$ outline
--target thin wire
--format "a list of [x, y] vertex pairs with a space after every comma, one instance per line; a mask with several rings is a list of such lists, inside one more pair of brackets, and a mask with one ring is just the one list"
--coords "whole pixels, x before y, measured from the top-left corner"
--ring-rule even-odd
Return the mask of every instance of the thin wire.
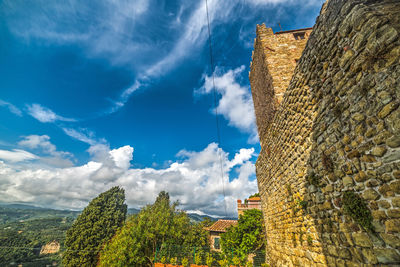
[[216, 90], [215, 86], [214, 69], [214, 63], [212, 49], [212, 39], [210, 25], [208, 7], [208, 1], [206, 0], [206, 9], [207, 17], [208, 31], [209, 41], [210, 59], [211, 71], [212, 75], [213, 91], [214, 100], [215, 112], [216, 121], [217, 135], [217, 139], [219, 146], [219, 153], [220, 167], [222, 186], [224, 198], [224, 204], [225, 216], [227, 217], [226, 196], [225, 192], [224, 179], [223, 170], [222, 153], [222, 149], [220, 133], [220, 129], [218, 117], [217, 98]]

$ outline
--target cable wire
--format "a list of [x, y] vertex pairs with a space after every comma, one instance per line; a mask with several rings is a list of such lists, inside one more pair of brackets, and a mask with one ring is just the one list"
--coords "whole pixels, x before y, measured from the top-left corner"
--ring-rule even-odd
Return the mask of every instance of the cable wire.
[[219, 154], [220, 168], [222, 185], [222, 189], [224, 197], [224, 204], [225, 216], [227, 217], [226, 195], [225, 191], [224, 180], [223, 168], [222, 155], [222, 149], [220, 131], [220, 127], [218, 118], [218, 114], [217, 95], [215, 86], [214, 69], [214, 63], [212, 49], [212, 37], [211, 33], [209, 15], [208, 6], [208, 2], [209, 1], [205, 0], [207, 18], [209, 47], [210, 55], [210, 62], [212, 79], [214, 100], [215, 114], [216, 119], [217, 139], [219, 148], [218, 150]]

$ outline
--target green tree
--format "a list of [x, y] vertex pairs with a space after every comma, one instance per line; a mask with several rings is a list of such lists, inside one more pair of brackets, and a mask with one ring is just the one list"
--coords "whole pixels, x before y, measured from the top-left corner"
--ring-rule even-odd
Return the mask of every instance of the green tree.
[[159, 260], [163, 257], [169, 258], [181, 255], [188, 255], [192, 247], [198, 246], [199, 247], [207, 244], [207, 232], [200, 226], [196, 224], [192, 225], [186, 213], [176, 210], [178, 202], [170, 203], [169, 194], [163, 191], [159, 195], [153, 205], [148, 205], [141, 210], [137, 215], [130, 217], [126, 223], [111, 241], [106, 244], [100, 255], [99, 266], [152, 266], [157, 251], [157, 259]]
[[123, 224], [126, 218], [127, 207], [125, 203], [125, 197], [124, 189], [117, 187], [113, 187], [92, 200], [75, 221], [66, 234], [66, 240], [65, 242], [66, 250], [63, 256], [63, 264], [66, 266], [96, 266], [98, 259], [98, 253], [105, 242], [109, 240]]
[[232, 226], [228, 228], [227, 232], [221, 235], [221, 246], [223, 251], [225, 255], [232, 255], [232, 251], [236, 255], [244, 262], [248, 254], [254, 251], [260, 250], [264, 248], [263, 220], [262, 213], [260, 210], [254, 209], [246, 210], [240, 217], [236, 226]]

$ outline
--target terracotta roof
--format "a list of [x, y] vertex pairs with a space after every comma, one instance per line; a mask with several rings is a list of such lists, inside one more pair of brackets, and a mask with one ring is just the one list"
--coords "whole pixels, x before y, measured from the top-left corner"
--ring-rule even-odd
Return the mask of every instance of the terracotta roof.
[[253, 198], [249, 198], [248, 201], [261, 201], [261, 198], [259, 197], [251, 197]]
[[207, 228], [205, 229], [209, 231], [222, 232], [226, 232], [226, 229], [231, 226], [233, 225], [237, 225], [237, 220], [218, 220], [218, 221], [214, 223], [214, 224]]

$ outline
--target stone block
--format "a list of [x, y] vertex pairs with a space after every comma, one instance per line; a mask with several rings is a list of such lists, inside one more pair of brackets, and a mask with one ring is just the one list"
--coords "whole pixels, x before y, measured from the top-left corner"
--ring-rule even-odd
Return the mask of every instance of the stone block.
[[372, 242], [369, 236], [365, 233], [353, 233], [352, 236], [353, 239], [355, 244], [358, 246], [363, 247], [372, 247]]
[[372, 189], [368, 189], [364, 191], [362, 195], [364, 199], [369, 200], [376, 200], [380, 198], [380, 197], [379, 193]]
[[370, 249], [362, 249], [362, 253], [365, 258], [366, 258], [367, 262], [367, 263], [372, 264], [377, 264], [378, 262], [378, 260], [374, 252], [374, 250]]
[[373, 250], [375, 254], [379, 263], [386, 264], [396, 264], [400, 263], [400, 254], [393, 249], [381, 248], [377, 248]]
[[385, 222], [386, 232], [389, 233], [399, 233], [400, 231], [400, 219], [390, 219], [392, 220], [388, 220]]

